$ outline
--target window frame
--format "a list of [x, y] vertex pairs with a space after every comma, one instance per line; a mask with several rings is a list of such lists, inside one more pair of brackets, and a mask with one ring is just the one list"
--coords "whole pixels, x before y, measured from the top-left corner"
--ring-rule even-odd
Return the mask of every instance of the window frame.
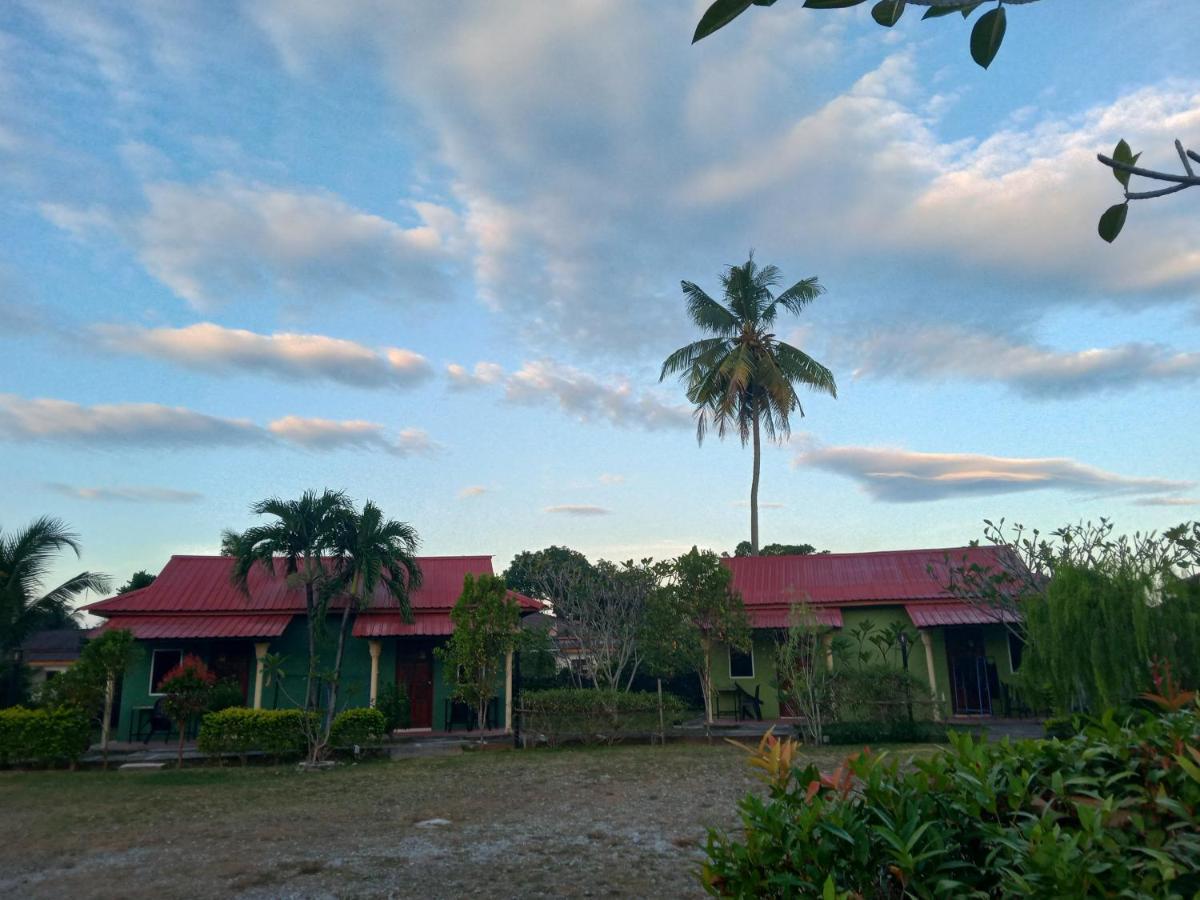
[[[181, 664], [184, 653], [182, 649], [174, 648], [156, 648], [151, 651], [151, 655], [147, 695], [151, 697], [161, 697], [166, 695], [162, 692], [155, 690], [154, 676], [156, 668], [155, 659], [159, 653], [168, 653], [177, 654], [177, 661], [175, 665]], [[170, 670], [173, 666], [163, 671], [163, 674]]]
[[747, 675], [734, 675], [733, 659], [732, 655], [735, 648], [731, 645], [727, 645], [728, 661], [728, 669], [730, 679], [745, 680], [753, 680], [756, 676], [756, 666], [754, 656], [754, 648], [752, 643], [749, 651], [744, 654], [750, 661], [750, 673]]

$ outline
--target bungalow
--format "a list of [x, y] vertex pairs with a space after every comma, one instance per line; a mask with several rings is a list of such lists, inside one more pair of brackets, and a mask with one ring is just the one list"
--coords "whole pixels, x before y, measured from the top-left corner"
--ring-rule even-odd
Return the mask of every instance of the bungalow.
[[[248, 707], [279, 708], [301, 705], [304, 696], [308, 655], [304, 587], [289, 583], [279, 563], [274, 573], [259, 565], [252, 570], [245, 593], [231, 581], [233, 558], [218, 556], [172, 556], [153, 584], [85, 607], [88, 613], [107, 619], [100, 630], [129, 629], [144, 651], [119, 685], [119, 736], [141, 734], [160, 695], [158, 687], [164, 675], [187, 654], [198, 654], [219, 677], [237, 684]], [[393, 600], [381, 588], [368, 609], [355, 615], [343, 662], [339, 708], [374, 706], [382, 684], [403, 684], [410, 700], [412, 728], [442, 730], [451, 722], [453, 682], [433, 650], [453, 632], [450, 613], [460, 595], [465, 575], [492, 574], [491, 556], [419, 557], [423, 585], [410, 596], [414, 621], [405, 623]], [[510, 657], [498, 703], [506, 731], [511, 727], [512, 661]], [[268, 686], [263, 664], [269, 654], [281, 658], [278, 676]], [[337, 604], [328, 616], [326, 645], [334, 640], [342, 609]], [[541, 608], [537, 601], [517, 595], [522, 607], [531, 611]]]
[[[948, 592], [947, 558], [953, 566], [966, 562], [995, 567], [998, 561], [994, 547], [962, 547], [958, 548], [792, 556], [723, 558], [732, 575], [732, 587], [740, 593], [754, 632], [749, 654], [719, 644], [712, 659], [714, 689], [745, 699], [738, 689], [759, 698], [763, 717], [776, 718], [792, 711], [781, 707], [775, 669], [775, 650], [780, 630], [788, 627], [790, 607], [803, 601], [833, 633], [849, 634], [867, 619], [880, 629], [897, 622], [919, 635], [908, 658], [910, 672], [928, 688], [937, 717], [1011, 715], [1015, 701], [1010, 685], [1020, 660], [1021, 642], [1006, 629], [1003, 612], [966, 602]], [[878, 658], [881, 652], [869, 643], [866, 649]]]

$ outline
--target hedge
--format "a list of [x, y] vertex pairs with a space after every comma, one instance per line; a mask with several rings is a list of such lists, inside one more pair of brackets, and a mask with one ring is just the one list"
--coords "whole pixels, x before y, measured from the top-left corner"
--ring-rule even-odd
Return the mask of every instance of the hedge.
[[0, 765], [28, 763], [41, 764], [67, 763], [73, 765], [88, 748], [91, 740], [91, 725], [85, 713], [73, 707], [34, 710], [18, 706], [0, 710]]
[[[252, 751], [259, 751], [275, 756], [286, 756], [303, 754], [307, 744], [304, 731], [304, 712], [296, 709], [270, 710], [233, 707], [206, 714], [202, 719], [197, 744], [200, 751], [207, 754], [245, 754]], [[315, 713], [309, 713], [311, 720], [315, 723]]]
[[[522, 692], [521, 699], [522, 731], [531, 736], [536, 735], [551, 744], [572, 740], [588, 743], [611, 743], [634, 734], [658, 733], [659, 727], [659, 695], [655, 692], [625, 692], [610, 690], [564, 688]], [[671, 694], [662, 694], [664, 721], [669, 726], [681, 721], [686, 709], [682, 700]]]
[[385, 715], [380, 710], [372, 708], [355, 708], [345, 710], [337, 715], [333, 721], [330, 738], [333, 747], [346, 747], [378, 743], [387, 735], [387, 721]]
[[770, 785], [767, 797], [752, 792], [740, 802], [742, 828], [733, 834], [710, 830], [702, 878], [710, 894], [735, 897], [924, 898], [947, 897], [1081, 897], [1179, 898], [1200, 896], [1200, 713], [1192, 710], [1134, 717], [1120, 724], [1110, 713], [1068, 739], [991, 743], [953, 734], [951, 748], [930, 758], [908, 762], [881, 754], [856, 754], [830, 775], [815, 766], [789, 768], [794, 748], [765, 740], [752, 761]]
[[948, 740], [947, 727], [932, 722], [916, 720], [902, 720], [892, 721], [833, 722], [824, 724], [823, 731], [828, 743], [836, 745], [867, 745], [885, 743], [944, 743]]

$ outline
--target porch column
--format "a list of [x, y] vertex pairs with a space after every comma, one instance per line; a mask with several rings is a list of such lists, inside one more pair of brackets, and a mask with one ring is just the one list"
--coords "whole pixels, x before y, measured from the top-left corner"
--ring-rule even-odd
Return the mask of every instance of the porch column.
[[512, 733], [513, 696], [513, 651], [509, 650], [506, 654], [505, 663], [505, 733]]
[[942, 713], [938, 699], [932, 633], [927, 629], [920, 629], [919, 633], [925, 650], [929, 686], [933, 703], [933, 716], [936, 721], [941, 721]]
[[368, 640], [368, 645], [371, 662], [371, 667], [369, 701], [369, 706], [373, 708], [376, 706], [378, 687], [379, 661], [381, 653], [382, 645], [381, 641], [377, 639]]
[[834, 633], [831, 631], [822, 636], [822, 643], [824, 650], [827, 671], [832, 672], [834, 667], [834, 660], [833, 645]]
[[269, 646], [269, 642], [256, 642], [254, 646], [256, 659], [254, 696], [253, 703], [253, 709], [262, 709], [262, 695], [264, 675], [264, 662]]

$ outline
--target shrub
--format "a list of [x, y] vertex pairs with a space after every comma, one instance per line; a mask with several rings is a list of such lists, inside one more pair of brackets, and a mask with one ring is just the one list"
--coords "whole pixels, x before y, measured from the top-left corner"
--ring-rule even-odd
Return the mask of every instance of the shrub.
[[[307, 745], [304, 724], [305, 713], [296, 709], [272, 710], [231, 707], [220, 711], [208, 713], [203, 717], [198, 738], [198, 749], [207, 754], [245, 754], [252, 751], [260, 751], [276, 757], [298, 755], [304, 752]], [[314, 728], [316, 721], [316, 713], [307, 713]]]
[[240, 683], [236, 678], [228, 677], [217, 681], [212, 688], [207, 709], [208, 712], [215, 712], [234, 707], [242, 707], [245, 703], [245, 696]]
[[1140, 716], [1119, 724], [1110, 713], [1070, 739], [991, 744], [955, 734], [948, 750], [904, 770], [893, 757], [865, 754], [852, 756], [830, 777], [811, 766], [799, 771], [772, 761], [789, 759], [790, 749], [769, 737], [756, 754], [754, 764], [768, 774], [769, 796], [748, 795], [740, 804], [744, 843], [710, 830], [702, 879], [709, 893], [724, 896], [851, 896], [873, 898], [955, 896], [1002, 897], [1193, 897], [1200, 888], [1200, 714], [1192, 710]]
[[[657, 733], [659, 726], [658, 694], [653, 692], [626, 692], [598, 689], [551, 689], [525, 692], [521, 698], [524, 732], [543, 736], [551, 745], [567, 740], [578, 740], [587, 743], [612, 743], [632, 734]], [[686, 705], [672, 694], [663, 694], [663, 711], [666, 724], [671, 725], [682, 720]]]
[[400, 682], [393, 684], [387, 684], [380, 690], [377, 700], [376, 707], [385, 717], [385, 726], [388, 733], [398, 729], [408, 728], [411, 724], [411, 707], [407, 692], [406, 683]]
[[901, 719], [887, 722], [845, 722], [829, 723], [824, 726], [824, 733], [829, 743], [837, 745], [867, 745], [883, 743], [945, 743], [948, 739], [946, 727], [927, 721]]
[[77, 708], [28, 709], [21, 706], [0, 710], [0, 764], [32, 763], [51, 764], [58, 762], [74, 764], [90, 745], [91, 725], [86, 714]]
[[385, 715], [380, 710], [371, 708], [346, 709], [337, 715], [332, 724], [330, 742], [333, 747], [346, 747], [377, 743], [383, 740], [387, 732], [387, 723]]
[[906, 722], [913, 718], [926, 721], [932, 717], [933, 705], [926, 685], [907, 672], [881, 663], [840, 671], [835, 674], [833, 688], [835, 715], [839, 722], [861, 722], [866, 721], [891, 723]]

